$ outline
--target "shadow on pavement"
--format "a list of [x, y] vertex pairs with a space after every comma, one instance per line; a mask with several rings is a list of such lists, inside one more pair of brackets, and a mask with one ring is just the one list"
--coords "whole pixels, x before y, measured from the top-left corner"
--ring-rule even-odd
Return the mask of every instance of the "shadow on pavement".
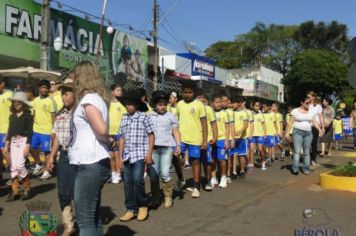
[[9, 195], [11, 191], [11, 187], [9, 186], [5, 186], [7, 187], [1, 187], [0, 190], [0, 197], [3, 197]]
[[113, 212], [111, 207], [107, 206], [102, 206], [100, 209], [100, 215], [102, 222], [103, 225], [108, 225], [116, 216], [114, 212]]
[[135, 235], [136, 232], [132, 230], [128, 227], [124, 225], [112, 225], [114, 226], [110, 226], [105, 236], [114, 236], [121, 235], [130, 236]]
[[31, 199], [35, 197], [40, 194], [48, 192], [54, 189], [55, 187], [56, 189], [56, 184], [52, 183], [47, 183], [49, 184], [42, 184], [32, 187], [31, 191], [32, 195]]
[[338, 165], [330, 164], [324, 163], [326, 164], [320, 164], [325, 168], [329, 169], [333, 169]]
[[1, 216], [4, 209], [2, 208], [0, 208], [0, 216]]

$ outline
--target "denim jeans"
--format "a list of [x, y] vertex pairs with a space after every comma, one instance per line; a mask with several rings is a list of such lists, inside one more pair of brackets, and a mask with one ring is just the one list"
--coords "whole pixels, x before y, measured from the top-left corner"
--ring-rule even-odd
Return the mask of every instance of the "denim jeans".
[[354, 144], [354, 148], [356, 148], [356, 128], [353, 128], [353, 136]]
[[317, 157], [318, 148], [319, 132], [317, 128], [313, 127], [312, 128], [312, 134], [311, 151], [311, 161], [316, 161]]
[[125, 204], [128, 211], [137, 212], [138, 208], [147, 206], [147, 198], [145, 190], [144, 173], [145, 164], [144, 160], [140, 160], [130, 164], [128, 160], [124, 164], [124, 172], [123, 176], [124, 182], [125, 200]]
[[163, 182], [167, 182], [171, 180], [170, 171], [169, 173], [172, 163], [173, 147], [155, 147], [152, 157], [153, 161], [153, 164], [149, 169], [150, 180], [154, 182], [158, 182], [159, 180], [159, 176], [160, 176]]
[[76, 175], [76, 170], [74, 165], [70, 165], [69, 162], [68, 154], [65, 150], [60, 152], [60, 157], [57, 164], [57, 175], [58, 197], [61, 211], [63, 211], [66, 206], [70, 206], [71, 202], [74, 198], [74, 187]]
[[292, 136], [294, 149], [294, 153], [292, 166], [292, 170], [296, 173], [299, 169], [299, 163], [301, 152], [302, 147], [303, 149], [304, 158], [303, 163], [303, 170], [305, 171], [309, 170], [310, 160], [310, 150], [313, 137], [313, 135], [311, 131], [306, 131], [294, 128], [293, 131]]
[[80, 236], [103, 236], [103, 229], [101, 220], [99, 215], [101, 200], [101, 192], [103, 187], [106, 182], [110, 177], [110, 161], [108, 157], [98, 162], [92, 164], [82, 165], [76, 165], [77, 177], [76, 175], [75, 184], [74, 197], [75, 211], [77, 223], [80, 231]]

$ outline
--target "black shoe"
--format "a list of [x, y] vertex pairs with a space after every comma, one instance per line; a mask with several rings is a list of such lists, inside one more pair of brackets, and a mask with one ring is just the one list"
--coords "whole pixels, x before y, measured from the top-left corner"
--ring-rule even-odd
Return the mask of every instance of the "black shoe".
[[233, 173], [232, 172], [231, 179], [233, 180], [237, 179], [237, 174]]
[[245, 179], [246, 177], [246, 176], [245, 172], [240, 172], [239, 178], [241, 179]]
[[294, 172], [296, 171], [291, 171], [292, 174], [297, 176], [299, 173], [298, 171]]
[[31, 197], [30, 191], [24, 191], [24, 193], [21, 199], [22, 201], [29, 200]]
[[11, 194], [7, 197], [6, 202], [12, 202], [20, 198], [19, 194], [9, 193]]

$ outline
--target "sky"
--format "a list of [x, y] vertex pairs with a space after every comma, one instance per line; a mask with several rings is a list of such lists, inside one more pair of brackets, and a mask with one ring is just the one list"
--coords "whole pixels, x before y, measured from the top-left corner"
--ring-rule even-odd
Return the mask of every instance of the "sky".
[[[182, 41], [186, 41], [203, 50], [213, 43], [221, 40], [226, 41], [233, 40], [236, 35], [246, 33], [254, 26], [256, 22], [261, 22], [267, 24], [284, 24], [288, 25], [301, 23], [308, 20], [331, 22], [332, 20], [336, 20], [348, 26], [350, 39], [356, 35], [356, 13], [355, 15], [356, 4], [356, 0], [158, 0], [160, 12], [159, 34], [160, 44], [174, 52], [185, 52], [186, 50]], [[130, 24], [138, 36], [148, 35], [152, 29], [153, 7], [153, 0], [107, 0], [107, 5], [106, 18], [121, 25], [114, 25], [119, 30], [128, 31], [127, 25]], [[95, 15], [100, 16], [102, 11], [102, 0], [57, 0], [63, 3]], [[83, 17], [84, 13], [74, 12], [68, 12]], [[52, 7], [57, 7], [56, 2], [52, 2]], [[61, 10], [69, 9], [65, 7]]]

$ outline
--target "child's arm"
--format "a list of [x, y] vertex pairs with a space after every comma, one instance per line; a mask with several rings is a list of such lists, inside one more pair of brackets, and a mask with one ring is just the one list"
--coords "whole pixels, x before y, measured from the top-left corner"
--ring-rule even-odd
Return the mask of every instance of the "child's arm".
[[52, 170], [54, 166], [54, 159], [57, 155], [58, 150], [59, 148], [59, 144], [58, 139], [56, 135], [57, 134], [53, 134], [53, 140], [52, 145], [51, 152], [50, 154], [47, 162], [46, 167], [49, 171], [53, 171]]
[[224, 148], [227, 150], [229, 147], [229, 143], [230, 127], [230, 123], [226, 123], [225, 126], [225, 139]]
[[152, 164], [152, 155], [154, 146], [155, 136], [153, 132], [149, 134], [148, 133], [149, 141], [149, 149], [146, 155], [145, 159], [145, 163], [148, 165]]
[[180, 154], [181, 150], [181, 142], [180, 135], [179, 131], [177, 127], [173, 127], [172, 131], [173, 133], [174, 138], [176, 143], [176, 148], [174, 154], [174, 155], [178, 156]]
[[234, 148], [235, 146], [235, 124], [233, 120], [231, 123], [230, 121], [230, 127], [229, 127], [230, 129], [231, 141], [232, 139], [231, 146], [229, 147]]
[[123, 170], [123, 152], [125, 141], [124, 137], [122, 135], [119, 140], [119, 150], [118, 161], [120, 170]]
[[211, 142], [212, 146], [213, 145], [216, 143], [218, 136], [218, 129], [216, 121], [212, 122], [211, 121], [211, 126], [213, 134], [213, 138]]
[[208, 134], [207, 129], [207, 119], [206, 117], [202, 117], [200, 120], [201, 122], [203, 134], [203, 139], [202, 148], [203, 150], [207, 150], [207, 132]]

